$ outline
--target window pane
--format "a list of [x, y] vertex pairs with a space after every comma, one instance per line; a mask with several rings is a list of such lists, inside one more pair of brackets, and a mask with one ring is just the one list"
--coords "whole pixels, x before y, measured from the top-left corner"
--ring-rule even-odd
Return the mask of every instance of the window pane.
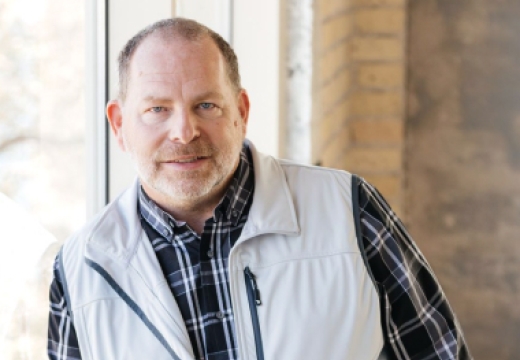
[[84, 17], [85, 5], [83, 0], [0, 0], [0, 194], [0, 285], [0, 359], [46, 359], [46, 345], [48, 293], [53, 258], [61, 242], [85, 221], [85, 111], [84, 107], [85, 29]]

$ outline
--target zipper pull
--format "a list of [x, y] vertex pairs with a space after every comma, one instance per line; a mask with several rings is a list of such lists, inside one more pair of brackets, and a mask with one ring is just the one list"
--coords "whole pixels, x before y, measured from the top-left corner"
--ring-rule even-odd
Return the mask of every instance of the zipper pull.
[[256, 280], [254, 274], [251, 272], [249, 267], [245, 267], [244, 271], [247, 277], [248, 277], [252, 287], [253, 293], [254, 291], [255, 301], [256, 305], [258, 306], [262, 304], [260, 296], [260, 292], [257, 286]]

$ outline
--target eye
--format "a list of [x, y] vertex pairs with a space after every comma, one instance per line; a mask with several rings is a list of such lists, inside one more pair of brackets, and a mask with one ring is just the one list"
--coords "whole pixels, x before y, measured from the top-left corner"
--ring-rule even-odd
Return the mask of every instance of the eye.
[[166, 120], [170, 117], [171, 108], [167, 106], [151, 106], [146, 108], [145, 112], [142, 115], [142, 121], [146, 124], [155, 124], [160, 123]]
[[200, 108], [204, 110], [209, 110], [215, 108], [215, 104], [210, 103], [206, 102], [202, 103], [201, 103], [197, 106]]
[[167, 110], [166, 109], [165, 107], [158, 106], [156, 106], [149, 109], [149, 111], [153, 113], [159, 113]]

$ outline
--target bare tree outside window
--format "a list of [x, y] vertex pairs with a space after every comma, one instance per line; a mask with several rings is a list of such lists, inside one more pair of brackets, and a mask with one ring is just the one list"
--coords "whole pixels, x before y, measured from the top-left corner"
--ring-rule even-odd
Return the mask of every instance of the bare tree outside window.
[[85, 0], [0, 0], [0, 243], [0, 253], [10, 255], [1, 257], [0, 274], [0, 359], [46, 359], [48, 290], [54, 256], [62, 242], [85, 221], [85, 111], [84, 107], [85, 83]]

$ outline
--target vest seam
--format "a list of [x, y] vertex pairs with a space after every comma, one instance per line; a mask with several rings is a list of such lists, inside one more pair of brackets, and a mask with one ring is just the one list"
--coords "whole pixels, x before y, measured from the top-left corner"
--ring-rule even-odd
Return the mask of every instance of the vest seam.
[[[308, 256], [289, 258], [282, 260], [274, 262], [266, 263], [262, 263], [261, 265], [253, 263], [246, 264], [256, 269], [260, 269], [269, 267], [290, 262], [312, 260], [326, 258], [335, 256], [346, 255], [344, 254], [351, 255], [361, 255], [360, 251], [340, 251], [342, 252], [327, 253], [314, 256]], [[240, 270], [242, 269], [237, 269]]]
[[121, 300], [125, 301], [119, 296], [113, 296], [111, 297], [104, 297], [96, 299], [91, 300], [83, 304], [75, 306], [74, 309], [76, 311], [86, 307], [94, 303], [101, 301], [117, 300]]
[[357, 175], [353, 174], [351, 179], [352, 195], [352, 207], [354, 220], [356, 231], [356, 237], [360, 253], [366, 268], [366, 270], [370, 277], [377, 293], [379, 297], [380, 295], [379, 285], [381, 284], [376, 280], [370, 266], [367, 256], [366, 251], [363, 251], [364, 248], [361, 227], [361, 222], [359, 202], [359, 192], [358, 186], [361, 180]]

